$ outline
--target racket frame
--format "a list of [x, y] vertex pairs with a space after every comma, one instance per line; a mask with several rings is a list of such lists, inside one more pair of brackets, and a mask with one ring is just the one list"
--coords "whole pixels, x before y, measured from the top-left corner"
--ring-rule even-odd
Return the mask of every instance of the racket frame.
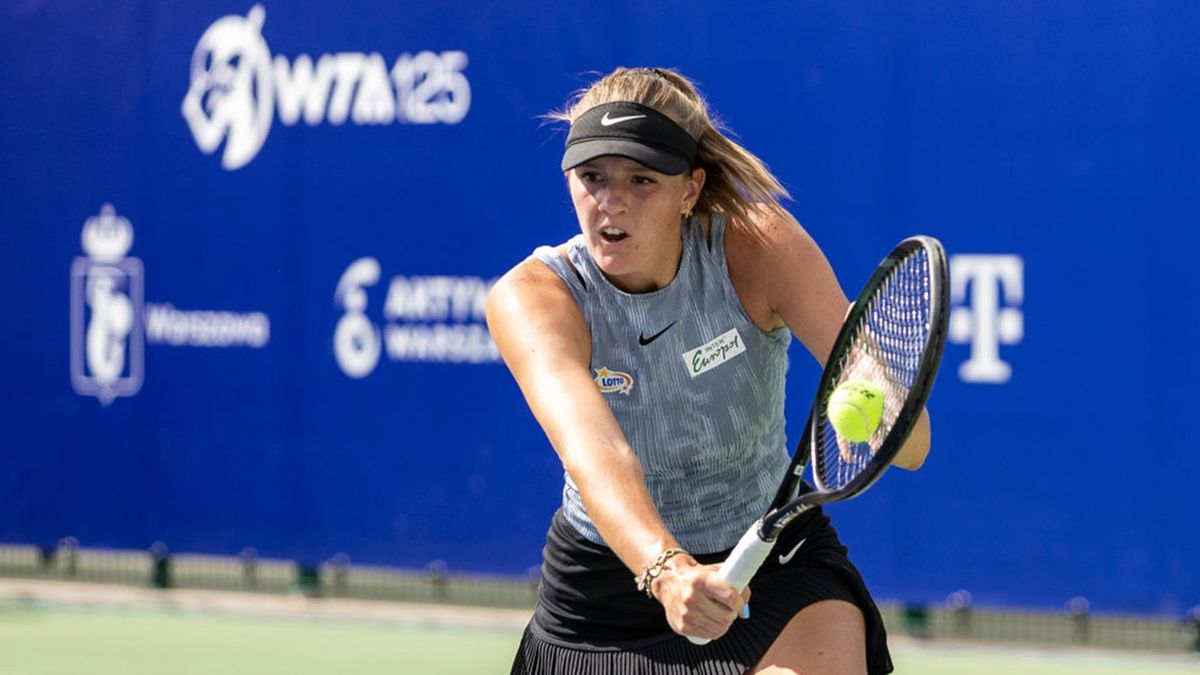
[[[822, 374], [808, 419], [783, 481], [766, 514], [752, 525], [739, 541], [719, 570], [718, 577], [728, 582], [741, 592], [769, 555], [780, 532], [795, 518], [819, 504], [850, 499], [866, 490], [881, 477], [907, 440], [925, 406], [939, 367], [945, 342], [948, 319], [948, 267], [943, 246], [933, 237], [918, 235], [904, 240], [882, 260], [859, 294], [837, 336]], [[904, 405], [879, 448], [861, 472], [842, 487], [832, 490], [814, 486], [803, 479], [803, 474], [814, 449], [832, 386], [843, 370], [843, 357], [855, 337], [858, 320], [869, 310], [876, 291], [894, 269], [916, 249], [925, 249], [931, 269], [929, 331], [918, 371]], [[688, 636], [689, 640], [698, 645], [706, 644], [710, 640]]]
[[[948, 323], [948, 267], [943, 247], [932, 237], [917, 235], [904, 240], [882, 260], [859, 294], [836, 339], [818, 385], [812, 408], [787, 473], [788, 478], [780, 487], [767, 513], [760, 522], [760, 539], [773, 542], [779, 532], [793, 519], [815, 505], [854, 498], [873, 485], [886, 471], [906, 441], [924, 409], [939, 369]], [[835, 489], [827, 489], [817, 480], [813, 469], [815, 488], [801, 477], [822, 431], [820, 427], [833, 385], [843, 371], [843, 357], [857, 334], [855, 330], [859, 319], [870, 310], [870, 301], [891, 272], [913, 251], [924, 248], [931, 271], [929, 291], [932, 300], [929, 317], [930, 329], [923, 352], [923, 358], [904, 404], [890, 430], [866, 467], [845, 485]]]

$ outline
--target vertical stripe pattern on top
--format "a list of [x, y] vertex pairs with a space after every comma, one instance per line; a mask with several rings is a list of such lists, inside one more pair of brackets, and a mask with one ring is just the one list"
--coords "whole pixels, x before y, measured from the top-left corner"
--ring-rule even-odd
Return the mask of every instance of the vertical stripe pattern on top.
[[[580, 234], [566, 243], [567, 259], [552, 247], [539, 247], [533, 254], [565, 281], [590, 326], [592, 346], [590, 371], [642, 465], [647, 487], [669, 530], [682, 546], [698, 554], [731, 548], [753, 520], [765, 511], [788, 463], [783, 410], [789, 332], [785, 327], [765, 333], [746, 316], [729, 278], [724, 249], [725, 217], [715, 213], [707, 236], [700, 217], [690, 219], [683, 224], [683, 255], [675, 279], [666, 287], [649, 293], [629, 294], [613, 286], [595, 265]], [[586, 512], [571, 475], [564, 473], [563, 507], [566, 518], [589, 541], [605, 543]]]

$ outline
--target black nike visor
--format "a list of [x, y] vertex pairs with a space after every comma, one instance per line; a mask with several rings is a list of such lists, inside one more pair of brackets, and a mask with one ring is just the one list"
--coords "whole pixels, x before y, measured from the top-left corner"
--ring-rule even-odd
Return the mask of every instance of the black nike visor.
[[560, 167], [564, 172], [601, 156], [620, 156], [634, 160], [657, 172], [670, 175], [681, 174], [693, 167], [697, 153], [698, 142], [675, 122], [652, 108], [631, 102], [614, 102], [596, 106], [583, 113], [571, 125]]

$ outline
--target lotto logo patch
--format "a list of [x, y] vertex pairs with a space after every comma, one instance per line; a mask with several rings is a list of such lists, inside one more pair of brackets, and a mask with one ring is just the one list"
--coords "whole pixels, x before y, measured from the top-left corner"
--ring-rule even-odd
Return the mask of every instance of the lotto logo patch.
[[616, 393], [628, 395], [632, 389], [634, 382], [632, 376], [627, 373], [611, 370], [604, 367], [596, 370], [596, 376], [594, 379], [603, 394], [607, 394]]

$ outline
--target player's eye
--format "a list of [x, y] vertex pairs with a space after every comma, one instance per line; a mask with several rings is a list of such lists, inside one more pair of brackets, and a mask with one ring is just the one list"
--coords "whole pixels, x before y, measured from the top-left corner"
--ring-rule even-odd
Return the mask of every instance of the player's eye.
[[578, 174], [581, 181], [585, 183], [594, 183], [602, 180], [602, 176], [598, 171], [592, 170], [581, 170]]
[[653, 184], [657, 182], [652, 178], [648, 176], [639, 175], [635, 175], [632, 180], [636, 184]]

